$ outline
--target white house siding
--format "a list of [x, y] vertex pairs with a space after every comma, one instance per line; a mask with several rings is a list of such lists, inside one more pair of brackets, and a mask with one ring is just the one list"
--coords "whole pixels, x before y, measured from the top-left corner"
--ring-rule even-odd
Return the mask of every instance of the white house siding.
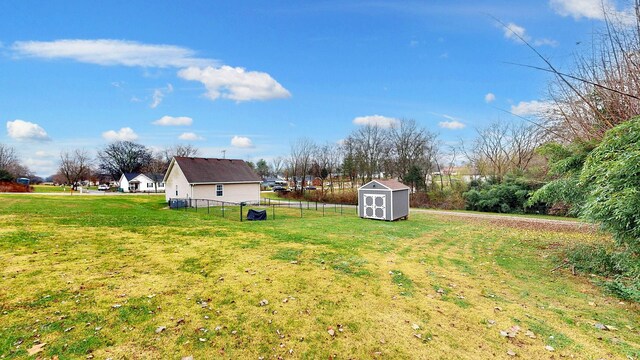
[[119, 183], [119, 188], [122, 189], [123, 192], [129, 192], [128, 187], [129, 189], [129, 185], [128, 181], [124, 175], [121, 175]]
[[[167, 201], [172, 198], [193, 198], [190, 186], [187, 180], [182, 171], [177, 163], [175, 163], [165, 183], [165, 197]], [[177, 194], [175, 193], [177, 188]]]
[[216, 196], [216, 184], [211, 184], [201, 185], [195, 184], [193, 187], [193, 193], [192, 198], [197, 199], [205, 199], [229, 202], [241, 202], [245, 201], [258, 202], [260, 199], [260, 183], [228, 183], [223, 185], [223, 197]]

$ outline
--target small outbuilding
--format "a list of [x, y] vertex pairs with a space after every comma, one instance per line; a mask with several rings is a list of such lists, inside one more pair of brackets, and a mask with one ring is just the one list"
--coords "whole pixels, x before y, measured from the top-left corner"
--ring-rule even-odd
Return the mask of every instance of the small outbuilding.
[[372, 180], [358, 189], [358, 213], [361, 218], [375, 219], [379, 220], [394, 221], [402, 218], [407, 219], [409, 214], [409, 198], [410, 188], [407, 186], [395, 180]]

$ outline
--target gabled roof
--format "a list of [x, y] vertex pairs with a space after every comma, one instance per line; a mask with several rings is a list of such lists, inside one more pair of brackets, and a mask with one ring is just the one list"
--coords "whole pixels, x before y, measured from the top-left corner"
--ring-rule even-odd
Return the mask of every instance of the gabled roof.
[[376, 180], [380, 183], [392, 190], [399, 190], [410, 189], [409, 187], [402, 183], [396, 180]]
[[246, 182], [262, 182], [261, 178], [251, 169], [245, 161], [237, 159], [204, 158], [182, 157], [174, 157], [166, 174], [170, 172], [175, 164], [179, 166], [189, 183], [223, 183]]
[[140, 175], [142, 173], [123, 173], [123, 176], [127, 179], [125, 180], [130, 181], [132, 180], [136, 177]]
[[155, 179], [159, 180], [163, 178], [165, 174], [155, 173], [123, 173], [123, 175], [126, 179], [129, 182], [140, 176], [143, 176], [147, 178], [146, 180], [153, 181]]
[[[377, 180], [373, 180], [369, 183], [374, 182], [376, 182], [391, 190], [401, 190], [410, 189], [409, 187], [402, 183], [396, 180], [379, 180], [375, 179]], [[368, 183], [364, 185], [363, 186], [363, 187], [367, 185]]]

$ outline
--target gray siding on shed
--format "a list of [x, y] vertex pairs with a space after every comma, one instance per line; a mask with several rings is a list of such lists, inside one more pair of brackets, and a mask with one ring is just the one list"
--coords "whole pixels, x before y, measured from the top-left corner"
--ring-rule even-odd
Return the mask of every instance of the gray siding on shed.
[[393, 192], [393, 215], [394, 219], [393, 220], [404, 217], [408, 217], [409, 213], [409, 190], [408, 189], [404, 190], [397, 190]]

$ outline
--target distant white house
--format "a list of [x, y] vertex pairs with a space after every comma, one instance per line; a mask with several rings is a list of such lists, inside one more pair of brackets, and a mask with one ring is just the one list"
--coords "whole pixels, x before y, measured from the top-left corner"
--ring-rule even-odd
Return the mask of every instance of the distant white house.
[[127, 192], [131, 193], [140, 192], [165, 192], [165, 184], [162, 179], [163, 178], [162, 174], [125, 173], [124, 173], [120, 176], [119, 187], [122, 192]]
[[260, 186], [262, 179], [249, 167], [245, 161], [237, 159], [174, 157], [171, 162], [163, 180], [166, 185], [165, 194], [167, 201], [171, 199], [186, 199], [184, 198], [214, 200], [222, 202], [260, 202]]

